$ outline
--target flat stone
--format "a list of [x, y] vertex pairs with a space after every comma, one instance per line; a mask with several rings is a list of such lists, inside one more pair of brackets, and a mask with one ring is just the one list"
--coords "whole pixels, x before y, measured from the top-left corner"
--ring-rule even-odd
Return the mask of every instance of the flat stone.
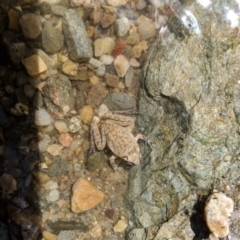
[[121, 92], [117, 92], [119, 93], [114, 93], [110, 94], [104, 99], [102, 103], [106, 105], [108, 108], [108, 109], [112, 111], [115, 110], [134, 109], [132, 110], [136, 109], [136, 100], [128, 95], [127, 93]]
[[94, 207], [98, 204], [103, 201], [104, 197], [104, 193], [90, 183], [90, 182], [83, 178], [80, 178], [73, 184], [72, 189], [71, 206], [71, 210], [76, 213], [80, 213], [88, 210]]
[[118, 76], [120, 77], [124, 77], [127, 71], [130, 66], [130, 64], [128, 60], [125, 56], [121, 55], [117, 56], [117, 57], [114, 62], [114, 66]]
[[41, 21], [40, 16], [32, 13], [27, 13], [23, 15], [22, 15], [20, 19], [20, 23], [22, 30], [23, 33], [26, 38], [30, 39], [34, 39], [38, 37], [41, 34], [42, 30], [42, 25]]
[[30, 76], [36, 76], [47, 71], [47, 66], [40, 56], [36, 55], [32, 55], [32, 56], [26, 58], [22, 60], [22, 62], [25, 67], [27, 71]]
[[90, 124], [92, 120], [93, 114], [94, 114], [93, 109], [90, 105], [87, 105], [83, 107], [79, 110], [79, 114], [80, 118], [83, 122], [83, 123], [88, 124]]
[[104, 98], [106, 97], [108, 92], [105, 87], [101, 84], [97, 84], [97, 85], [91, 87], [90, 91], [88, 92], [88, 96], [86, 102], [88, 104], [94, 108], [99, 106]]
[[72, 9], [71, 9], [66, 12], [64, 17], [63, 20], [63, 26], [64, 34], [69, 54], [69, 57], [74, 61], [80, 62], [83, 61], [87, 61], [91, 58], [93, 54], [91, 45], [86, 31], [84, 23], [80, 15], [76, 10]]

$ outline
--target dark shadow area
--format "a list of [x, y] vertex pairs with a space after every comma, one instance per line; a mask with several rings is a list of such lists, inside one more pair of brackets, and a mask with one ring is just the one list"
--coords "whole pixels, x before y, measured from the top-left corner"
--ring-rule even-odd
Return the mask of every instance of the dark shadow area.
[[0, 197], [0, 202], [1, 206], [0, 211], [0, 240], [22, 240], [39, 239], [41, 224], [41, 215], [39, 209], [39, 203], [36, 191], [35, 193], [36, 185], [33, 189], [33, 171], [35, 166], [39, 161], [39, 157], [37, 135], [37, 130], [34, 123], [34, 108], [29, 106], [33, 99], [33, 95], [26, 96], [26, 86], [29, 78], [21, 62], [21, 57], [18, 50], [19, 46], [24, 46], [24, 41], [21, 35], [9, 30], [8, 29], [8, 13], [9, 9], [8, 2], [4, 4], [1, 0], [0, 7]]
[[191, 228], [195, 234], [195, 236], [193, 239], [193, 240], [197, 240], [208, 239], [210, 232], [208, 228], [204, 219], [204, 208], [206, 200], [208, 196], [199, 196], [197, 201], [192, 210], [186, 210], [186, 214], [190, 215], [190, 218]]

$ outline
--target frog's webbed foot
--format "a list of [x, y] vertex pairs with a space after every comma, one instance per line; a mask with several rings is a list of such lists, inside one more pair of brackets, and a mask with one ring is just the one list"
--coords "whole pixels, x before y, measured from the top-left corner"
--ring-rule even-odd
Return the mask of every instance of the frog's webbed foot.
[[137, 142], [139, 139], [140, 139], [145, 141], [149, 146], [150, 148], [152, 146], [153, 142], [154, 141], [152, 141], [147, 137], [141, 134], [137, 134], [135, 138]]
[[123, 168], [118, 166], [115, 162], [116, 156], [112, 155], [109, 159], [109, 162], [114, 171], [122, 171], [123, 169]]

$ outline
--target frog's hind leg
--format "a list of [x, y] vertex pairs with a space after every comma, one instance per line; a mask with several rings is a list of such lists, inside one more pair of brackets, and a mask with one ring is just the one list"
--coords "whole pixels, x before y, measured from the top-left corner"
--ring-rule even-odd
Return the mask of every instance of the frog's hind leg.
[[102, 150], [104, 149], [106, 145], [106, 141], [105, 130], [104, 125], [101, 126], [101, 133], [99, 130], [97, 123], [93, 122], [91, 125], [91, 131], [90, 129], [91, 139], [91, 144], [90, 153], [94, 152], [96, 151], [95, 147], [95, 145], [98, 150]]

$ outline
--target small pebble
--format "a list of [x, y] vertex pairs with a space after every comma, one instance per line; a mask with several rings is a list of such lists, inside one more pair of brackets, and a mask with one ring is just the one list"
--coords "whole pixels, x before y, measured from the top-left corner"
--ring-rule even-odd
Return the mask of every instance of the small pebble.
[[103, 55], [100, 57], [100, 61], [105, 65], [111, 65], [114, 61], [114, 57], [110, 55]]
[[90, 231], [90, 235], [94, 238], [101, 238], [102, 234], [102, 229], [100, 224], [96, 224]]
[[102, 65], [104, 64], [100, 61], [94, 58], [92, 58], [89, 60], [89, 64], [91, 64], [94, 68], [98, 68]]
[[48, 191], [53, 190], [58, 188], [58, 183], [53, 181], [48, 181], [45, 185], [45, 189]]
[[93, 109], [90, 105], [87, 105], [83, 107], [79, 110], [79, 115], [81, 119], [84, 122], [82, 123], [89, 124], [90, 124], [92, 120], [93, 114], [94, 114]]
[[48, 113], [46, 109], [43, 108], [39, 108], [39, 109], [35, 111], [35, 124], [38, 126], [45, 126], [49, 125], [54, 121], [50, 114]]
[[124, 220], [119, 220], [113, 227], [113, 231], [116, 232], [122, 232], [126, 229], [128, 225], [126, 221]]
[[131, 58], [130, 61], [130, 65], [133, 67], [139, 67], [140, 65], [140, 64], [135, 58]]
[[56, 120], [54, 123], [54, 127], [58, 130], [59, 133], [67, 133], [69, 130], [66, 123], [64, 121], [60, 120]]
[[80, 121], [79, 117], [75, 116], [70, 119], [69, 130], [71, 133], [75, 133], [81, 129], [82, 127], [81, 121]]
[[59, 136], [59, 141], [61, 145], [65, 147], [69, 147], [71, 144], [73, 140], [73, 139], [69, 133], [61, 133]]
[[115, 22], [116, 28], [116, 32], [119, 37], [124, 37], [122, 36], [126, 35], [130, 28], [130, 24], [127, 18], [125, 17], [117, 19], [116, 24]]
[[121, 55], [117, 56], [117, 57], [114, 62], [114, 66], [118, 76], [120, 77], [124, 77], [127, 71], [130, 66], [130, 64], [128, 60], [125, 56]]
[[53, 156], [57, 156], [61, 155], [62, 151], [62, 147], [63, 148], [61, 145], [57, 144], [52, 144], [48, 146], [47, 151], [47, 152]]
[[74, 239], [76, 235], [74, 231], [66, 230], [64, 230], [60, 232], [57, 237], [57, 240], [70, 240]]
[[112, 38], [108, 37], [103, 37], [105, 38], [102, 38], [95, 40], [94, 45], [94, 53], [96, 57], [99, 57], [105, 54], [111, 54], [115, 46], [115, 42]]
[[71, 76], [75, 76], [77, 74], [78, 70], [78, 63], [74, 62], [69, 59], [65, 61], [62, 66], [62, 72], [67, 75]]
[[104, 75], [106, 71], [106, 69], [105, 65], [103, 65], [99, 67], [96, 71], [97, 76], [101, 77], [104, 76]]
[[48, 195], [49, 201], [54, 202], [58, 200], [60, 195], [59, 191], [55, 189], [53, 190], [51, 190]]
[[92, 85], [96, 85], [100, 83], [99, 77], [95, 75], [94, 74], [91, 78], [90, 76], [90, 81]]

